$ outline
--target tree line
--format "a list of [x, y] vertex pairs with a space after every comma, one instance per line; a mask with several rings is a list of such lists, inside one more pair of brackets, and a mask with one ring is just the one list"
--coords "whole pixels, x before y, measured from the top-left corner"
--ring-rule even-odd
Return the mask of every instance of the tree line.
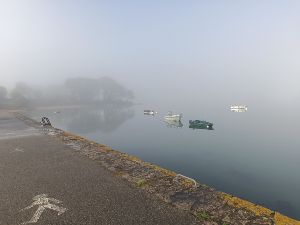
[[121, 104], [132, 104], [134, 97], [134, 95], [132, 91], [126, 88], [114, 79], [108, 77], [94, 78], [80, 78], [68, 78], [63, 84], [57, 85], [52, 85], [43, 87], [39, 86], [31, 86], [24, 82], [17, 82], [12, 90], [8, 91], [4, 86], [0, 86], [0, 106], [31, 107], [37, 106], [66, 105], [74, 104], [81, 105], [91, 105], [112, 104], [116, 103]]

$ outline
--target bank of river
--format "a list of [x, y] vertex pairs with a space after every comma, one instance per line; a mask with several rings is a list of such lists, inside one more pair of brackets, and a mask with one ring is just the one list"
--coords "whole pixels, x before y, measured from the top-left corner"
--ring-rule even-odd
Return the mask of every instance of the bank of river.
[[[206, 185], [194, 182], [177, 174], [177, 173], [143, 161], [133, 156], [113, 150], [109, 147], [97, 143], [76, 135], [57, 129], [50, 127], [43, 127], [43, 132], [58, 139], [78, 152], [100, 163], [115, 175], [123, 178], [140, 188], [179, 208], [190, 211], [193, 214], [201, 221], [206, 224], [214, 225], [219, 224], [225, 225], [226, 224], [261, 224], [298, 225], [300, 222], [289, 218], [279, 213], [257, 205], [217, 190]], [[17, 114], [18, 118], [31, 125], [40, 128], [40, 124], [21, 114]]]
[[[54, 126], [79, 135], [99, 143], [105, 143], [113, 148], [131, 155], [136, 155], [141, 159], [188, 176], [223, 191], [277, 211], [294, 218], [300, 219], [300, 199], [298, 198], [300, 190], [300, 181], [298, 172], [300, 168], [300, 141], [299, 137], [300, 127], [297, 111], [284, 111], [277, 107], [273, 110], [269, 105], [267, 109], [252, 104], [247, 113], [233, 113], [225, 106], [219, 106], [214, 108], [195, 105], [191, 108], [181, 106], [186, 110], [182, 111], [174, 109], [174, 112], [183, 113], [182, 128], [167, 124], [163, 121], [163, 117], [169, 108], [163, 106], [155, 108], [159, 113], [154, 116], [145, 116], [143, 112], [144, 106], [126, 107], [113, 105], [103, 108], [95, 107], [57, 108], [37, 109], [28, 112], [28, 114], [39, 121], [43, 115], [49, 117]], [[188, 124], [188, 119], [202, 119], [214, 123], [214, 130], [189, 129]]]

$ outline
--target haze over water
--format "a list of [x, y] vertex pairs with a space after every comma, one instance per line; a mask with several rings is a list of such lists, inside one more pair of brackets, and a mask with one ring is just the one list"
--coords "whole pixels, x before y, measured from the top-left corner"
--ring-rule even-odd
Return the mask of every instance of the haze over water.
[[[58, 87], [65, 79], [74, 77], [95, 78], [106, 76], [115, 79], [135, 94], [134, 102], [143, 104], [133, 107], [111, 106], [107, 108], [55, 109], [47, 111], [33, 111], [29, 113], [36, 117], [49, 116], [54, 125], [89, 138], [189, 176], [218, 189], [264, 205], [300, 219], [300, 178], [299, 174], [300, 148], [299, 134], [300, 124], [300, 63], [300, 2], [296, 0], [208, 1], [193, 0], [189, 1], [128, 1], [106, 0], [100, 1], [64, 0], [12, 0], [0, 2], [0, 85], [12, 90], [16, 81], [23, 81], [33, 87], [46, 92], [53, 97], [62, 92]], [[170, 110], [184, 114], [183, 128], [168, 128], [161, 119]], [[214, 131], [188, 129], [188, 119], [202, 119], [214, 123]], [[234, 104], [249, 105], [248, 113], [231, 113], [228, 108]], [[143, 116], [143, 109], [154, 109], [160, 113], [154, 117]], [[47, 105], [53, 106], [57, 102], [53, 101]], [[53, 114], [57, 110], [62, 113]]]

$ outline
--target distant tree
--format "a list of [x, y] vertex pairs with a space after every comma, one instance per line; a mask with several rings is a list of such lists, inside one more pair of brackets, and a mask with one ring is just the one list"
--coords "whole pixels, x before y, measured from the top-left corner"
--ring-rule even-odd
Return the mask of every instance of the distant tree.
[[14, 89], [12, 91], [13, 95], [21, 95], [25, 98], [30, 98], [31, 93], [31, 89], [26, 83], [22, 82], [17, 82]]
[[116, 81], [112, 79], [107, 77], [101, 78], [73, 78], [67, 79], [64, 85], [68, 91], [70, 97], [73, 101], [77, 102], [86, 103], [106, 101], [133, 100], [133, 93], [129, 90], [124, 87]]
[[10, 94], [12, 102], [16, 105], [19, 106], [23, 106], [21, 107], [28, 105], [29, 101], [33, 96], [33, 92], [32, 88], [29, 87], [26, 83], [22, 82], [17, 82], [14, 89], [12, 90]]
[[85, 78], [71, 78], [66, 80], [65, 85], [69, 93], [69, 97], [73, 100], [75, 101], [79, 101], [90, 102], [94, 100], [98, 94], [99, 90], [99, 86], [98, 81], [97, 79]]
[[7, 95], [8, 93], [6, 88], [2, 86], [0, 86], [0, 100], [2, 101], [7, 99]]
[[104, 77], [99, 79], [99, 83], [101, 88], [102, 94], [102, 100], [106, 101], [121, 100], [131, 100], [135, 97], [134, 96], [132, 91], [127, 89], [116, 81], [108, 77]]
[[28, 103], [28, 99], [27, 99], [20, 93], [14, 90], [13, 90], [10, 95], [11, 96], [11, 100], [14, 105], [19, 106], [26, 106]]

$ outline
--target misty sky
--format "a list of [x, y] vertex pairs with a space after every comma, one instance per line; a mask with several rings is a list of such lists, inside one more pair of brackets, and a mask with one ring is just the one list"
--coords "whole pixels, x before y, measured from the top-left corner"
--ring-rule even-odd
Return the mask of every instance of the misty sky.
[[209, 95], [227, 101], [247, 101], [254, 99], [285, 101], [292, 103], [300, 103], [300, 0], [288, 0], [214, 1], [138, 0], [81, 1], [77, 0], [0, 0], [0, 85], [12, 86], [15, 81], [24, 81], [35, 84], [58, 83], [69, 77], [84, 77], [111, 76], [133, 90], [147, 101], [154, 103], [156, 99], [172, 100], [172, 95], [180, 93], [179, 102], [197, 95]]

